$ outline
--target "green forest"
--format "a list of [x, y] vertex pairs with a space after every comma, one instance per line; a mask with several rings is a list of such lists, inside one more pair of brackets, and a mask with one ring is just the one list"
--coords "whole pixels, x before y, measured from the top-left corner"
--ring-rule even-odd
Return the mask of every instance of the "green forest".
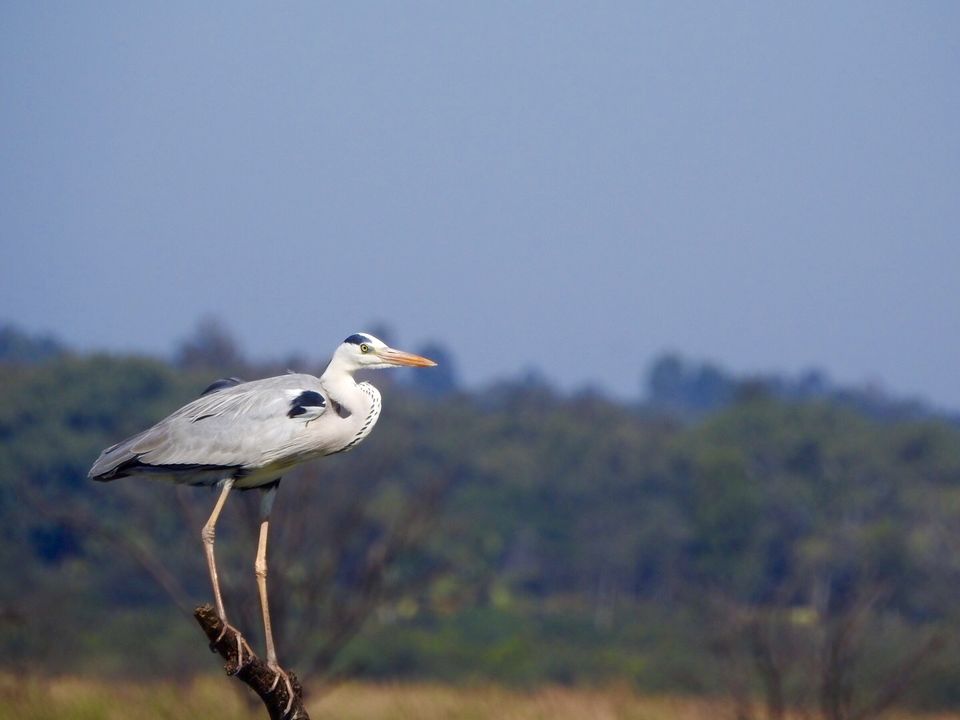
[[[308, 464], [282, 480], [271, 529], [270, 590], [281, 662], [301, 675], [333, 683], [342, 678], [427, 679], [456, 683], [493, 682], [511, 685], [628, 683], [645, 691], [722, 695], [744, 704], [759, 700], [772, 719], [797, 706], [834, 720], [875, 717], [893, 705], [926, 709], [960, 709], [960, 429], [956, 417], [875, 391], [836, 387], [823, 376], [738, 378], [716, 367], [669, 355], [637, 373], [637, 400], [613, 400], [596, 391], [559, 392], [533, 372], [468, 392], [457, 382], [454, 353], [435, 345], [417, 349], [442, 361], [436, 373], [377, 373], [385, 407], [375, 432], [357, 451]], [[292, 362], [252, 363], [217, 326], [203, 326], [168, 359], [75, 352], [54, 340], [8, 326], [0, 330], [0, 643], [5, 671], [119, 677], [187, 677], [217, 668], [190, 615], [195, 605], [212, 600], [199, 535], [216, 497], [210, 490], [137, 479], [93, 484], [85, 474], [101, 449], [156, 422], [222, 376], [257, 377], [285, 372]], [[227, 609], [254, 645], [262, 645], [253, 561], [256, 545], [258, 492], [232, 497], [217, 530]], [[299, 364], [295, 370], [319, 373], [323, 367]]]

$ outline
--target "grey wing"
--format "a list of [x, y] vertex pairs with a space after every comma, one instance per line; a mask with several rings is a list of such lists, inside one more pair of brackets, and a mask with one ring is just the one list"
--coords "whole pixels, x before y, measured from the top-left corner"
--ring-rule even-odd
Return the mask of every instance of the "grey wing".
[[89, 473], [90, 477], [99, 480], [110, 480], [135, 474], [163, 474], [183, 482], [210, 483], [281, 460], [285, 449], [293, 445], [309, 423], [323, 415], [328, 406], [318, 379], [312, 376], [292, 374], [224, 387], [201, 396], [147, 430], [103, 451]]

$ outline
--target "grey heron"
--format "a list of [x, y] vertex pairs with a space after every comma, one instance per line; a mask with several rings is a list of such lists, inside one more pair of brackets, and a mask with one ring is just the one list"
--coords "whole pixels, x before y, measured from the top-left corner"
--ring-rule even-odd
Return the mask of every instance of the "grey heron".
[[[89, 472], [90, 479], [108, 481], [130, 476], [152, 476], [179, 483], [218, 486], [221, 492], [201, 533], [218, 615], [228, 625], [214, 558], [215, 527], [231, 489], [261, 489], [260, 534], [254, 567], [262, 611], [268, 666], [286, 681], [292, 699], [288, 680], [278, 663], [271, 626], [266, 581], [267, 573], [266, 554], [269, 519], [281, 476], [292, 468], [313, 458], [351, 450], [368, 436], [381, 413], [381, 395], [371, 383], [354, 381], [357, 370], [399, 366], [428, 367], [436, 365], [432, 360], [388, 347], [384, 342], [367, 333], [355, 333], [341, 342], [321, 377], [293, 373], [244, 383], [234, 378], [215, 382], [200, 396], [150, 428], [104, 450]], [[243, 661], [238, 634], [238, 663]]]

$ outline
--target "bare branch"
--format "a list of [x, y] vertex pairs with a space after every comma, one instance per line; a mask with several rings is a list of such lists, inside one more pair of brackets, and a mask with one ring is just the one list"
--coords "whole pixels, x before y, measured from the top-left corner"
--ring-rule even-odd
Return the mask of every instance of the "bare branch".
[[[218, 653], [226, 662], [224, 669], [227, 674], [237, 677], [258, 695], [269, 713], [270, 720], [309, 720], [309, 716], [303, 705], [302, 686], [293, 672], [287, 672], [293, 692], [293, 698], [288, 693], [286, 683], [263, 660], [253, 653], [243, 638], [230, 625], [225, 625], [211, 605], [207, 604], [195, 608], [194, 615], [210, 641], [212, 650]], [[238, 657], [238, 649], [242, 646], [243, 658]]]

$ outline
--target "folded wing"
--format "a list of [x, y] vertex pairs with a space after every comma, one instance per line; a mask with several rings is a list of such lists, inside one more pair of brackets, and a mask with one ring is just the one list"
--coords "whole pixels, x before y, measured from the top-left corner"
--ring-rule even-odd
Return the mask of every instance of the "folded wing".
[[208, 484], [274, 462], [288, 447], [295, 446], [308, 425], [322, 417], [329, 405], [317, 378], [309, 375], [290, 374], [246, 383], [214, 385], [204, 394], [147, 430], [104, 450], [89, 472], [91, 478], [104, 481], [140, 474], [167, 475], [180, 482]]

